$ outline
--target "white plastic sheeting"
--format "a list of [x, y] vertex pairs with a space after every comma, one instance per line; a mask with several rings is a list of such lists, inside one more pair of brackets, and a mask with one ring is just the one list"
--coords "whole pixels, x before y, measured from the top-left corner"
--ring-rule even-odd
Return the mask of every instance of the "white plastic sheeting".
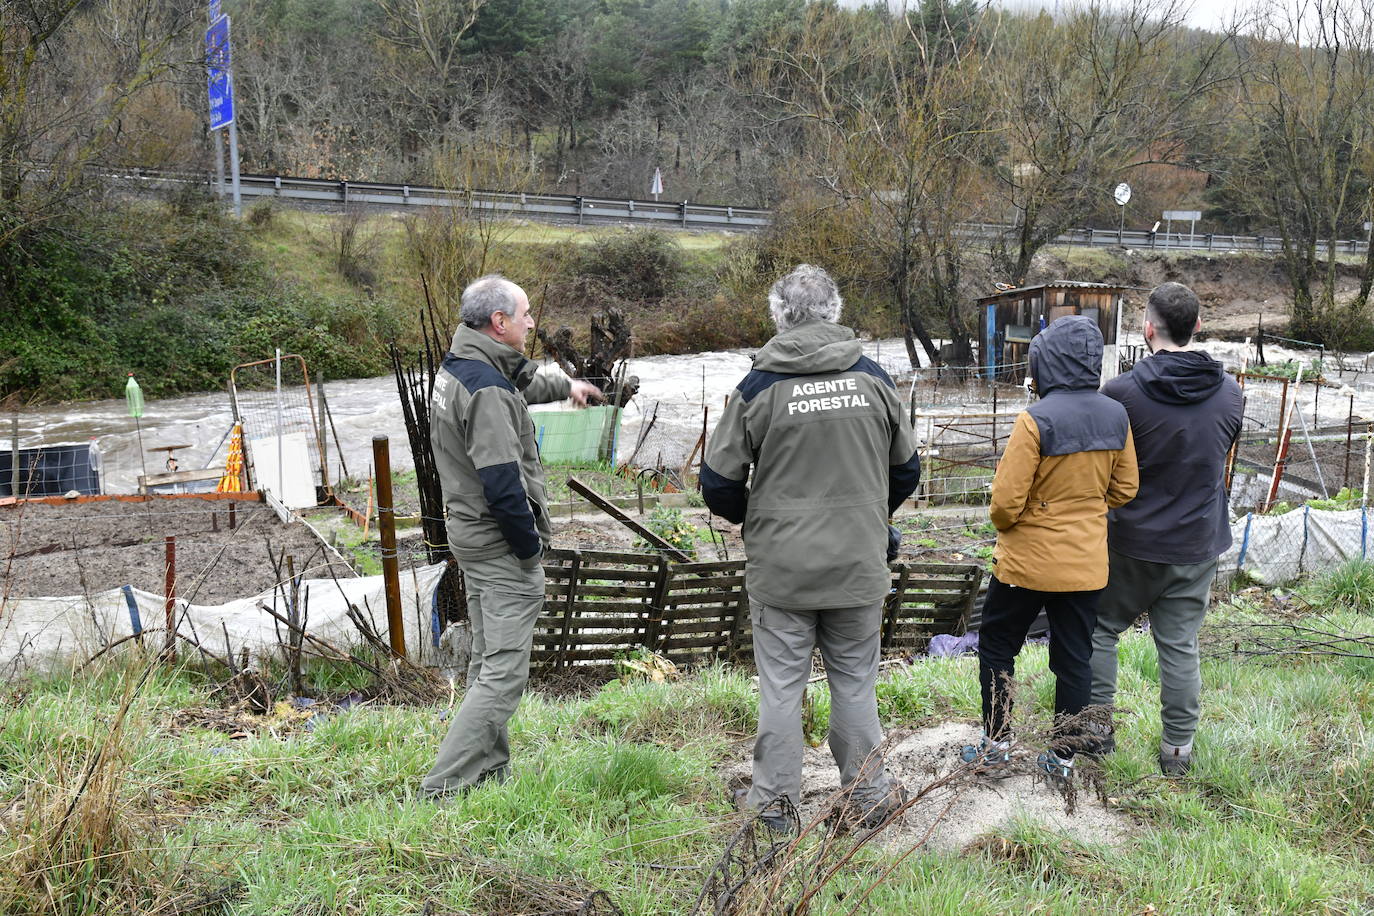
[[1350, 560], [1366, 559], [1370, 548], [1370, 509], [1322, 510], [1303, 507], [1278, 516], [1247, 515], [1234, 522], [1232, 527], [1233, 545], [1219, 561], [1219, 572], [1227, 575], [1243, 571], [1260, 583], [1270, 585], [1286, 582], [1308, 573], [1328, 571]]
[[[146, 632], [144, 642], [159, 649], [165, 642], [166, 598], [126, 586], [82, 596], [12, 599], [0, 606], [0, 672], [46, 671], [85, 661], [101, 649], [138, 632]], [[221, 658], [229, 651], [274, 652], [288, 639], [289, 629], [259, 607], [260, 603], [288, 618], [290, 590], [279, 589], [220, 605], [195, 605], [176, 600], [176, 628], [182, 634]], [[361, 637], [347, 613], [350, 604], [358, 609], [385, 640], [388, 625], [382, 576], [341, 579], [303, 579], [298, 587], [305, 632], [343, 649], [359, 644]], [[441, 563], [402, 571], [400, 587], [407, 650], [412, 660], [424, 664], [437, 664], [437, 620], [433, 596], [445, 565]], [[178, 639], [178, 653], [195, 652], [187, 642]], [[305, 640], [304, 652], [318, 654], [321, 648]], [[136, 645], [132, 639], [120, 648]]]

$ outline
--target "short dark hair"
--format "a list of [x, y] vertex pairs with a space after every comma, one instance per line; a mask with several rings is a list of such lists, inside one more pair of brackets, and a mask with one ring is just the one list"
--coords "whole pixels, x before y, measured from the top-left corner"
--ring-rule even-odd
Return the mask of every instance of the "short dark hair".
[[1200, 299], [1188, 286], [1174, 282], [1167, 282], [1156, 287], [1149, 295], [1146, 309], [1164, 324], [1163, 329], [1173, 344], [1183, 347], [1190, 342], [1200, 314]]

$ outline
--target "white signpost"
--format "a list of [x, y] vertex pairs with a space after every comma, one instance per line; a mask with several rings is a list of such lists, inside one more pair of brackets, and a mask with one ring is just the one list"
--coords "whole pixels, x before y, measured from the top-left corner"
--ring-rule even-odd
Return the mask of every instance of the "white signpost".
[[1121, 182], [1115, 188], [1113, 192], [1114, 199], [1121, 208], [1121, 218], [1119, 226], [1118, 245], [1124, 244], [1124, 217], [1126, 204], [1131, 200], [1132, 190], [1129, 184], [1125, 182]]
[[656, 167], [651, 183], [650, 193], [653, 195], [655, 201], [659, 200], [660, 196], [663, 192], [663, 183], [660, 168]]
[[1193, 246], [1196, 222], [1202, 218], [1201, 211], [1193, 211], [1171, 210], [1163, 212], [1163, 218], [1166, 223], [1166, 242], [1171, 230], [1171, 221], [1186, 221], [1190, 222], [1189, 245]]

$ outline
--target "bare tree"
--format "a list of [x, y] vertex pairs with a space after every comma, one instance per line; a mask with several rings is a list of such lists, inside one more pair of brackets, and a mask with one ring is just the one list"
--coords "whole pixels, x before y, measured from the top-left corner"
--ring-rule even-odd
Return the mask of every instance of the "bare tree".
[[947, 20], [912, 16], [879, 18], [864, 34], [844, 37], [832, 11], [813, 11], [799, 44], [771, 55], [762, 91], [771, 94], [784, 118], [806, 124], [804, 171], [809, 186], [782, 204], [784, 232], [793, 234], [797, 254], [831, 251], [840, 271], [857, 280], [875, 275], [895, 299], [913, 366], [918, 365], [917, 341], [932, 364], [942, 359], [927, 324], [932, 319], [946, 325], [953, 343], [949, 358], [964, 363], [971, 353], [960, 287], [966, 246], [957, 236], [957, 225], [979, 200], [977, 160], [988, 133], [986, 86], [980, 75], [986, 49]]
[[1238, 110], [1242, 130], [1236, 140], [1239, 149], [1225, 176], [1232, 192], [1279, 234], [1282, 263], [1293, 294], [1292, 332], [1338, 344], [1360, 324], [1368, 301], [1373, 254], [1367, 258], [1361, 290], [1353, 302], [1341, 306], [1336, 300], [1335, 240], [1359, 231], [1360, 220], [1369, 218], [1374, 165], [1374, 4], [1369, 0], [1316, 0], [1289, 8], [1271, 7], [1244, 47], [1250, 65], [1242, 76]]
[[672, 176], [679, 186], [673, 193], [681, 199], [699, 200], [712, 185], [711, 175], [720, 168], [722, 162], [737, 145], [741, 115], [739, 99], [729, 88], [700, 73], [675, 75], [661, 89], [663, 121], [673, 145]]
[[1180, 0], [1132, 0], [1118, 7], [1091, 0], [1084, 5], [1070, 7], [1057, 18], [1043, 12], [1030, 18], [1006, 14], [999, 26], [998, 60], [988, 70], [993, 86], [991, 97], [1002, 147], [992, 169], [1004, 190], [1014, 228], [994, 255], [1013, 281], [1023, 283], [1038, 250], [1093, 211], [1096, 202], [1104, 201], [1131, 166], [1150, 161], [1154, 151], [1180, 152], [1183, 146], [1165, 142], [1185, 131], [1187, 106], [1226, 78], [1228, 34], [1216, 35], [1181, 63], [1179, 55], [1186, 5]]
[[193, 5], [137, 0], [87, 6], [75, 0], [34, 0], [22, 3], [5, 1], [0, 11], [0, 209], [0, 245], [7, 244], [22, 228], [61, 214], [64, 204], [83, 187], [85, 169], [127, 140], [125, 116], [141, 97], [169, 84], [193, 59], [187, 40], [199, 9]]
[[384, 59], [384, 72], [391, 88], [398, 90], [421, 121], [421, 132], [442, 132], [453, 116], [452, 97], [465, 80], [462, 39], [473, 26], [486, 0], [375, 0], [383, 15], [383, 24], [377, 35], [390, 52]]

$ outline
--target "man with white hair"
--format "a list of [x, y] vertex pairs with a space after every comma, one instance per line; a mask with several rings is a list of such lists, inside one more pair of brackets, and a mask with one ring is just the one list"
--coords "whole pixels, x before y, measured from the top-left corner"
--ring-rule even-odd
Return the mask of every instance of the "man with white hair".
[[449, 547], [464, 573], [473, 650], [464, 698], [439, 749], [437, 761], [422, 783], [423, 794], [437, 796], [460, 792], [488, 779], [507, 779], [510, 760], [507, 728], [528, 679], [533, 627], [545, 600], [545, 582], [541, 559], [551, 539], [544, 475], [528, 405], [571, 398], [579, 407], [602, 394], [593, 384], [559, 375], [536, 374], [536, 365], [522, 356], [526, 335], [534, 326], [525, 292], [516, 284], [494, 273], [471, 282], [461, 294], [461, 323], [435, 381], [431, 402], [431, 443], [444, 494]]
[[[737, 800], [744, 807], [760, 811], [781, 797], [800, 802], [803, 749], [801, 710], [814, 647], [819, 643], [831, 691], [829, 742], [853, 816], [866, 827], [883, 823], [903, 801], [903, 792], [886, 771], [877, 749], [882, 740], [875, 695], [883, 601], [892, 586], [889, 562], [897, 556], [897, 532], [887, 524], [891, 513], [916, 489], [920, 472], [915, 436], [891, 377], [866, 356], [851, 330], [837, 324], [843, 303], [834, 281], [821, 268], [802, 264], [771, 287], [769, 308], [778, 332], [756, 355], [753, 369], [732, 392], [701, 469], [701, 491], [712, 512], [743, 527], [755, 658], [759, 676], [760, 709], [751, 788]], [[789, 821], [768, 809], [762, 820], [773, 829], [791, 829]]]

